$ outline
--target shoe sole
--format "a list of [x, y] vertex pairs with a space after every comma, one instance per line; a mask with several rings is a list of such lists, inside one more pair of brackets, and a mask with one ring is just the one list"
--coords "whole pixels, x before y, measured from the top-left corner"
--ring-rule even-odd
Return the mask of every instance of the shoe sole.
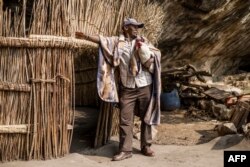
[[143, 152], [141, 152], [144, 156], [153, 157], [155, 156], [155, 153], [151, 153], [151, 154]]
[[156, 155], [154, 154], [143, 154], [144, 156], [153, 157]]
[[124, 158], [120, 159], [112, 159], [112, 161], [119, 161], [127, 159], [132, 157], [132, 153], [131, 155], [125, 156]]

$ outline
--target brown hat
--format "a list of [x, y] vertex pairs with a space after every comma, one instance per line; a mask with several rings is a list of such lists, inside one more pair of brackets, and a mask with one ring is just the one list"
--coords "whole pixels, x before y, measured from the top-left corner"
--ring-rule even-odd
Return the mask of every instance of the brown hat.
[[135, 25], [139, 27], [137, 28], [143, 28], [144, 27], [144, 23], [140, 23], [138, 22], [133, 18], [128, 18], [124, 20], [123, 25], [124, 26], [131, 25]]

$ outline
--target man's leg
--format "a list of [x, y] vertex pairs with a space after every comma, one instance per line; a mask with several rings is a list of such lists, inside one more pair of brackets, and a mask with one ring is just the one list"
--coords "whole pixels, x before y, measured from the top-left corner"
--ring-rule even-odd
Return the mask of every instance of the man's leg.
[[142, 120], [141, 123], [141, 149], [143, 149], [145, 147], [150, 147], [152, 144], [152, 126], [147, 124]]
[[131, 89], [123, 88], [122, 89], [120, 93], [120, 133], [119, 135], [120, 137], [119, 151], [121, 152], [112, 159], [116, 161], [121, 160], [128, 158], [132, 156], [132, 148], [133, 130], [134, 110], [136, 102], [136, 96], [135, 89]]
[[148, 106], [150, 101], [152, 88], [152, 85], [151, 85], [139, 89], [139, 105], [141, 124], [141, 149], [143, 154], [149, 156], [154, 156], [154, 152], [150, 149], [150, 147], [152, 143], [152, 126], [145, 123], [144, 120], [145, 115], [147, 111]]

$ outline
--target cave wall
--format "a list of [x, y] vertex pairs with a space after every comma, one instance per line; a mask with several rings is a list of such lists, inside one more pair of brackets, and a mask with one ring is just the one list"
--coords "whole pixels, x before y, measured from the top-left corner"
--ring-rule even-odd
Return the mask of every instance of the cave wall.
[[219, 75], [236, 73], [241, 65], [246, 67], [250, 65], [249, 59], [250, 55], [250, 0], [167, 0], [159, 1], [161, 2], [165, 12], [164, 28], [162, 37], [159, 43], [159, 46], [162, 52], [162, 70], [165, 71], [172, 67], [176, 67], [191, 63], [201, 70], [206, 70], [215, 75]]

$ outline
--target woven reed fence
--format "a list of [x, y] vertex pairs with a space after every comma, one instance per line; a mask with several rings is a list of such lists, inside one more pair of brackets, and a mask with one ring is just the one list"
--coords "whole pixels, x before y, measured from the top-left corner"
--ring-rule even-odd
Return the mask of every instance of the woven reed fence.
[[[75, 56], [75, 61], [74, 66], [75, 64], [75, 76], [76, 80], [75, 87], [77, 91], [76, 92], [76, 100], [75, 102], [76, 106], [97, 106], [99, 105], [99, 101], [97, 93], [96, 83], [97, 67], [97, 62], [98, 60], [97, 55], [97, 51], [99, 51], [95, 48], [92, 50], [83, 50]], [[88, 56], [83, 56], [85, 55], [90, 55]]]
[[[14, 46], [15, 42], [22, 44], [23, 41], [16, 41], [20, 39], [11, 39], [9, 44], [1, 45], [0, 50], [0, 109], [0, 144], [1, 160], [4, 161], [15, 159], [47, 159], [53, 157], [61, 156], [69, 152], [73, 123], [73, 110], [74, 84], [73, 61], [73, 55], [70, 49], [61, 48], [57, 46], [45, 47], [43, 48], [39, 47], [40, 42], [37, 42], [38, 46], [35, 44], [28, 47], [22, 47]], [[0, 38], [1, 42], [5, 41], [5, 38]]]
[[[39, 25], [32, 24], [28, 28], [25, 22], [25, 0], [23, 2], [23, 8], [12, 11], [8, 10], [2, 11], [2, 1], [0, 1], [1, 6], [0, 11], [0, 69], [0, 161], [7, 161], [21, 159], [48, 159], [65, 155], [69, 152], [74, 122], [74, 78], [74, 54], [72, 50], [75, 46], [71, 39], [58, 39], [55, 37], [47, 36], [43, 39], [38, 36], [31, 38], [26, 38], [26, 29], [29, 28], [32, 32], [38, 32], [47, 27], [42, 24], [52, 22], [48, 20], [41, 20]], [[33, 21], [41, 19], [41, 15], [34, 16]], [[57, 23], [53, 26], [63, 27], [65, 25]], [[53, 30], [57, 36], [62, 30]]]
[[[94, 84], [94, 76], [96, 66], [90, 61], [95, 61], [93, 57], [96, 53], [97, 46], [89, 42], [76, 40], [72, 38], [76, 30], [92, 34], [115, 35], [119, 33], [122, 22], [125, 16], [132, 16], [146, 23], [147, 28], [142, 33], [155, 44], [161, 32], [161, 25], [163, 18], [163, 13], [159, 5], [146, 0], [125, 0], [121, 1], [109, 0], [104, 1], [100, 0], [29, 0], [17, 1], [21, 4], [13, 10], [3, 10], [3, 0], [0, 0], [0, 161], [6, 161], [20, 159], [46, 159], [63, 156], [69, 152], [74, 123], [74, 114], [75, 98], [81, 97], [86, 96], [85, 101], [92, 97], [88, 103], [95, 103], [97, 99]], [[117, 132], [117, 123], [118, 115], [110, 103], [101, 103], [99, 119], [96, 134], [95, 146], [99, 146], [106, 143], [112, 133]], [[75, 64], [77, 64], [76, 76], [77, 80], [75, 80]], [[75, 82], [77, 86], [77, 96], [75, 96]], [[85, 104], [80, 98], [79, 104]], [[81, 71], [84, 71], [84, 76], [80, 76]], [[81, 48], [82, 52], [77, 52], [78, 48]], [[85, 73], [94, 70], [88, 75]], [[30, 3], [33, 7], [29, 9]], [[80, 62], [84, 62], [83, 67]], [[111, 123], [116, 121], [116, 125]]]

